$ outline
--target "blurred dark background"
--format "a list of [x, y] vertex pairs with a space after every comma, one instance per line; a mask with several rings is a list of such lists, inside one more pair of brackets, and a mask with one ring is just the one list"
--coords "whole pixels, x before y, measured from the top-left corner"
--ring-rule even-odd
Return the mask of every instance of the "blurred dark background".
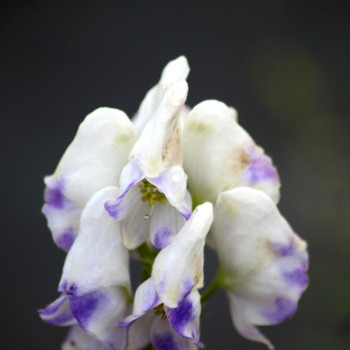
[[[58, 349], [67, 330], [45, 324], [39, 318], [35, 310], [54, 300], [65, 254], [54, 245], [41, 212], [44, 175], [52, 173], [61, 155], [71, 140], [84, 116], [99, 106], [119, 107], [132, 117], [147, 90], [157, 82], [162, 68], [170, 60], [182, 54], [186, 55], [191, 67], [188, 104], [193, 106], [204, 99], [216, 98], [238, 108], [240, 122], [273, 159], [279, 170], [282, 181], [282, 197], [279, 207], [296, 231], [309, 242], [311, 283], [294, 318], [277, 326], [262, 329], [279, 350], [298, 349], [350, 349], [350, 213], [349, 160], [350, 16], [346, 1], [213, 1], [209, 3], [197, 1], [176, 2], [136, 1], [32, 1], [6, 1], [2, 3], [0, 28], [1, 51], [0, 62], [2, 197], [1, 291], [2, 321], [1, 349], [18, 350]], [[240, 337], [233, 328], [224, 293], [218, 293], [203, 311], [212, 315], [202, 320], [202, 338], [209, 349], [264, 349], [263, 345], [252, 343]], [[216, 263], [214, 253], [208, 252], [207, 283], [213, 275]]]

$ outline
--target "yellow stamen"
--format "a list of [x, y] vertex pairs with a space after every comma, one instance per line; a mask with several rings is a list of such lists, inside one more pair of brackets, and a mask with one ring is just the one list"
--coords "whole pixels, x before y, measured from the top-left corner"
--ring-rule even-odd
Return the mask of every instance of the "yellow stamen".
[[142, 200], [144, 201], [148, 201], [149, 206], [152, 207], [157, 201], [161, 203], [162, 204], [166, 204], [167, 200], [164, 194], [158, 190], [158, 188], [145, 179], [143, 179], [139, 184], [140, 190], [142, 194]]

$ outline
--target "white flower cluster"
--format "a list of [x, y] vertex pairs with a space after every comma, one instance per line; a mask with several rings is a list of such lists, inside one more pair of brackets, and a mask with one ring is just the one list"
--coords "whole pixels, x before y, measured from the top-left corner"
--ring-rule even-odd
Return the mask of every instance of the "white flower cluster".
[[[271, 160], [238, 123], [236, 110], [216, 100], [207, 100], [191, 109], [185, 105], [188, 89], [186, 80], [189, 70], [186, 58], [182, 56], [167, 64], [158, 83], [146, 95], [132, 121], [119, 109], [101, 108], [89, 114], [80, 126], [74, 139], [65, 152], [53, 175], [46, 177], [45, 203], [43, 210], [56, 244], [68, 252], [59, 286], [60, 297], [39, 312], [42, 319], [50, 324], [72, 326], [62, 350], [130, 350], [134, 349], [183, 350], [201, 347], [199, 328], [201, 306], [218, 287], [226, 290], [234, 325], [240, 334], [249, 339], [265, 343], [270, 349], [274, 347], [255, 326], [276, 324], [293, 315], [300, 297], [307, 286], [308, 257], [305, 242], [296, 235], [276, 207], [279, 197], [279, 178]], [[204, 246], [207, 240], [217, 253], [220, 265], [217, 277], [201, 298], [198, 290], [203, 287]], [[143, 268], [142, 281], [133, 297], [130, 280], [129, 256], [140, 260]]]

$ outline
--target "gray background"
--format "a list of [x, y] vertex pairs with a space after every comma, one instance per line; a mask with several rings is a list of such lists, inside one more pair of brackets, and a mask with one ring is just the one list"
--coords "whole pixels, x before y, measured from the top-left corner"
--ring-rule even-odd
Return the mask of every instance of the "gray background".
[[[1, 49], [0, 64], [1, 165], [1, 183], [2, 241], [0, 254], [2, 271], [1, 297], [3, 326], [0, 341], [1, 349], [20, 350], [58, 349], [67, 330], [44, 324], [35, 311], [55, 298], [64, 255], [53, 243], [41, 210], [43, 189], [42, 176], [51, 173], [85, 115], [100, 106], [118, 107], [132, 116], [145, 93], [157, 80], [165, 63], [181, 54], [187, 55], [192, 70], [188, 80], [190, 88], [188, 104], [192, 106], [205, 99], [216, 98], [238, 108], [240, 122], [273, 158], [282, 179], [282, 197], [279, 207], [296, 231], [309, 242], [311, 283], [294, 318], [279, 326], [267, 327], [263, 331], [279, 349], [350, 349], [349, 208], [349, 103], [350, 43], [349, 12], [344, 1], [212, 1], [208, 3], [197, 1], [178, 2], [92, 1], [33, 1], [6, 1], [2, 3], [0, 30]], [[233, 328], [224, 293], [219, 292], [203, 311], [211, 315], [202, 320], [202, 338], [209, 349], [264, 349], [263, 345], [252, 343], [240, 337]], [[217, 267], [215, 255], [208, 251], [206, 269], [208, 283]]]

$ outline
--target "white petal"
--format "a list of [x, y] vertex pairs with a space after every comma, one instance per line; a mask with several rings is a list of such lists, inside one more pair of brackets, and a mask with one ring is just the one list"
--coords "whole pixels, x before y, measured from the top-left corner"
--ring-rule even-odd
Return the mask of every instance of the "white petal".
[[150, 226], [150, 214], [151, 208], [148, 203], [148, 201], [142, 201], [141, 197], [141, 193], [139, 191], [138, 199], [133, 206], [132, 210], [124, 220], [123, 223], [123, 230], [124, 244], [127, 248], [131, 250], [136, 248], [146, 240], [147, 240], [149, 236]]
[[153, 245], [158, 249], [164, 248], [171, 243], [184, 224], [186, 220], [180, 215], [178, 211], [168, 203], [164, 204], [157, 202], [154, 206], [154, 210], [151, 218], [150, 233], [150, 239]]
[[124, 328], [129, 327], [138, 319], [144, 315], [149, 311], [161, 303], [155, 288], [152, 278], [149, 278], [140, 285], [137, 289], [135, 295], [132, 314], [127, 317], [119, 322], [119, 327]]
[[132, 149], [129, 157], [132, 162], [137, 165], [145, 177], [153, 178], [157, 177], [171, 166], [180, 164], [182, 161], [180, 146], [180, 122], [183, 111], [183, 106], [187, 96], [188, 88], [186, 81], [182, 80], [174, 83], [168, 90], [163, 99], [157, 111], [145, 126], [139, 138]]
[[166, 350], [170, 349], [175, 350], [194, 350], [198, 348], [191, 341], [184, 338], [177, 334], [174, 330], [170, 325], [168, 321], [163, 319], [157, 316], [152, 325], [151, 333], [151, 337], [152, 343], [156, 350]]
[[157, 178], [147, 178], [148, 181], [156, 186], [160, 192], [164, 193], [167, 199], [173, 207], [174, 206], [181, 214], [181, 215], [187, 219], [189, 218], [191, 214], [192, 202], [188, 198], [191, 196], [186, 195], [187, 189], [187, 176], [181, 166], [177, 165], [168, 169]]
[[128, 306], [125, 288], [114, 286], [106, 288], [102, 288], [86, 294], [78, 296], [72, 295], [68, 295], [71, 309], [80, 326], [89, 333], [93, 335], [106, 346], [110, 350], [118, 349], [122, 350], [125, 343], [125, 331], [117, 327], [118, 322], [126, 315]]
[[269, 339], [264, 336], [254, 324], [251, 319], [249, 313], [250, 305], [241, 300], [235, 296], [231, 293], [227, 293], [229, 300], [231, 314], [235, 327], [240, 334], [246, 338], [250, 340], [260, 342], [266, 345], [269, 349], [273, 350], [274, 348], [273, 344], [271, 343]]
[[78, 326], [74, 326], [70, 328], [66, 341], [62, 345], [61, 350], [84, 350], [88, 349], [99, 350], [107, 350], [107, 348], [94, 337], [90, 335]]
[[50, 324], [62, 326], [72, 325], [77, 323], [77, 322], [71, 311], [67, 297], [68, 296], [62, 295], [44, 309], [38, 310], [40, 316], [42, 320]]
[[267, 339], [256, 329], [255, 325], [265, 325], [276, 324], [293, 315], [297, 307], [298, 300], [307, 286], [308, 280], [306, 273], [308, 266], [308, 258], [306, 250], [306, 243], [295, 234], [287, 222], [281, 215], [273, 201], [267, 195], [260, 191], [246, 187], [241, 187], [220, 194], [215, 208], [215, 220], [211, 230], [213, 234], [218, 255], [221, 266], [226, 276], [226, 282], [230, 301], [232, 316], [237, 329], [242, 335], [250, 339], [263, 342], [271, 346]]
[[187, 60], [184, 56], [181, 56], [176, 59], [168, 63], [163, 70], [160, 80], [157, 85], [151, 88], [146, 95], [141, 104], [138, 111], [134, 117], [133, 120], [138, 133], [142, 132], [141, 131], [149, 120], [156, 112], [164, 97], [167, 91], [175, 82], [186, 79], [189, 73], [189, 68]]
[[203, 251], [205, 239], [213, 219], [213, 211], [211, 203], [206, 203], [197, 207], [190, 218], [185, 224], [172, 243], [160, 251], [154, 262], [152, 272], [152, 278], [154, 281], [157, 292], [162, 302], [167, 306], [173, 308], [195, 288], [202, 288], [203, 280]]
[[82, 208], [94, 193], [104, 187], [112, 185], [118, 185], [118, 181], [122, 170], [127, 162], [128, 154], [135, 140], [135, 132], [134, 127], [124, 112], [116, 109], [106, 108], [100, 108], [89, 114], [81, 124], [73, 141], [64, 154], [57, 167], [54, 174], [48, 178], [54, 181], [64, 179], [64, 187], [62, 191], [64, 196]]
[[110, 198], [115, 198], [118, 194], [118, 189], [115, 187], [108, 187], [103, 189], [93, 196], [86, 206], [82, 214], [80, 228], [80, 232], [70, 251], [66, 259], [60, 284], [60, 291], [77, 295], [81, 295], [97, 289], [114, 285], [130, 287], [130, 282], [127, 249], [124, 247], [121, 232], [121, 223], [110, 217], [104, 208], [104, 202]]
[[132, 350], [143, 349], [147, 347], [151, 340], [150, 338], [151, 334], [150, 333], [151, 329], [155, 316], [151, 311], [143, 316], [129, 327], [127, 335], [128, 335], [127, 344], [124, 350]]
[[257, 147], [247, 132], [236, 123], [234, 111], [221, 102], [213, 100], [207, 100], [194, 107], [186, 119], [183, 136], [183, 146], [184, 168], [189, 177], [189, 188], [196, 204], [206, 201], [215, 202], [219, 193], [240, 185], [248, 185], [263, 190], [276, 201], [279, 195], [279, 182], [277, 173], [269, 158], [263, 154], [262, 149]]

